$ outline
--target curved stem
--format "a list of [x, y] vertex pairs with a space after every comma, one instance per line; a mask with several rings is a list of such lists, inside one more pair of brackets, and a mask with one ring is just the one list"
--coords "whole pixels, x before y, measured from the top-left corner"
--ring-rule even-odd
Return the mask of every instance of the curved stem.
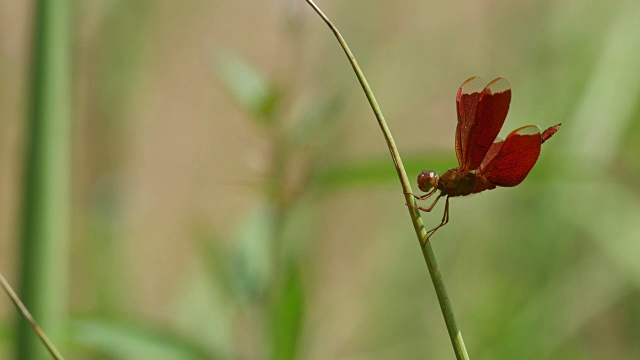
[[4, 275], [0, 274], [0, 285], [5, 291], [8, 295], [16, 307], [22, 314], [24, 318], [28, 321], [51, 355], [54, 359], [59, 360], [65, 360], [55, 346], [39, 326], [29, 311], [19, 298], [15, 292], [10, 285], [3, 276]]
[[[427, 233], [419, 211], [412, 206], [408, 206], [409, 213], [422, 250], [423, 256], [427, 265], [447, 327], [457, 360], [469, 360], [461, 333], [457, 326], [452, 308], [437, 261], [427, 237]], [[305, 0], [326, 23], [335, 35], [348, 58], [365, 93], [385, 138], [401, 183], [406, 204], [415, 206], [415, 202], [410, 184], [399, 153], [387, 124], [373, 93], [366, 79], [355, 58], [341, 34], [328, 18], [312, 0]]]

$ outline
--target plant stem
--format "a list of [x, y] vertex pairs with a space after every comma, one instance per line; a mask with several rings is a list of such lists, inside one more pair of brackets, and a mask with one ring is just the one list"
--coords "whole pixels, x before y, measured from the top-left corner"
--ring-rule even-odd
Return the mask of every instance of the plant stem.
[[[67, 257], [69, 230], [70, 105], [70, 15], [70, 4], [68, 0], [38, 0], [34, 2], [33, 44], [29, 106], [29, 121], [26, 128], [26, 147], [21, 249], [21, 292], [24, 302], [40, 322], [56, 338], [61, 337], [66, 319], [67, 301]], [[48, 358], [28, 324], [19, 322], [17, 336], [17, 359], [31, 360]]]
[[6, 292], [18, 310], [22, 313], [23, 317], [27, 320], [54, 359], [58, 360], [62, 360], [64, 359], [55, 346], [49, 339], [44, 332], [38, 325], [33, 317], [29, 311], [19, 298], [8, 282], [0, 272], [0, 284]]
[[[429, 271], [446, 324], [457, 360], [469, 360], [461, 333], [457, 326], [449, 297], [446, 290], [442, 276], [432, 249], [427, 237], [427, 233], [420, 214], [418, 210], [408, 205], [409, 213], [421, 247], [423, 255]], [[326, 23], [335, 35], [348, 58], [365, 93], [378, 122], [388, 146], [403, 189], [406, 204], [415, 205], [415, 201], [410, 184], [399, 153], [379, 106], [369, 85], [355, 58], [341, 34], [328, 18], [312, 0], [305, 0]]]

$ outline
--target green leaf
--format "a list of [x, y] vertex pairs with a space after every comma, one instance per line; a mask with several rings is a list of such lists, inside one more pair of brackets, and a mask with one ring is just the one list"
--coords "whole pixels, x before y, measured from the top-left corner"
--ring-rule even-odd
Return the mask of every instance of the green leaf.
[[[322, 191], [341, 191], [356, 187], [369, 186], [397, 185], [398, 176], [391, 159], [386, 156], [361, 160], [357, 162], [336, 164], [318, 170], [313, 180], [313, 186]], [[410, 179], [415, 179], [420, 171], [429, 169], [440, 173], [458, 166], [454, 156], [442, 152], [428, 156], [413, 154], [403, 157], [403, 163]], [[546, 180], [556, 180], [560, 179], [578, 181], [574, 174], [567, 172], [554, 173], [553, 177], [548, 176], [564, 160], [549, 156], [539, 163], [530, 174], [527, 179]]]
[[272, 309], [271, 320], [272, 349], [273, 353], [272, 359], [277, 360], [291, 360], [297, 358], [297, 350], [303, 323], [303, 319], [306, 308], [302, 277], [298, 263], [290, 262], [289, 266], [285, 275], [286, 277], [284, 286], [281, 292], [275, 297]]
[[640, 74], [637, 70], [637, 58], [640, 54], [640, 34], [637, 30], [637, 20], [640, 15], [640, 5], [636, 2], [629, 2], [617, 9], [617, 17], [608, 32], [605, 46], [600, 53], [600, 57], [592, 73], [573, 117], [567, 121], [567, 134], [563, 143], [567, 150], [576, 155], [587, 159], [585, 170], [591, 171], [599, 171], [610, 163], [620, 151], [621, 141], [631, 122], [637, 119], [633, 117], [640, 91]]
[[316, 100], [306, 111], [295, 124], [295, 128], [291, 132], [290, 139], [293, 147], [297, 148], [303, 145], [308, 145], [310, 140], [316, 143], [325, 144], [329, 146], [333, 145], [331, 141], [326, 141], [326, 136], [330, 134], [339, 115], [344, 108], [345, 100], [345, 95], [341, 93], [332, 97]]
[[224, 294], [233, 294], [235, 289], [233, 284], [236, 280], [232, 271], [228, 255], [230, 251], [221, 246], [219, 238], [211, 231], [198, 230], [194, 238], [198, 256], [200, 257], [207, 270], [207, 275], [213, 284], [220, 288]]
[[[333, 165], [319, 171], [314, 179], [314, 185], [321, 190], [327, 190], [331, 191], [344, 190], [355, 187], [389, 185], [397, 185], [398, 181], [398, 176], [393, 164], [392, 160], [387, 154], [386, 156], [363, 160], [353, 163], [348, 163]], [[455, 159], [452, 155], [437, 154], [429, 157], [414, 155], [405, 157], [403, 161], [406, 169], [410, 178], [415, 178], [421, 170], [428, 168], [437, 172], [441, 172], [457, 166]]]
[[[184, 275], [184, 279], [176, 290], [177, 296], [173, 310], [169, 309], [173, 319], [173, 329], [194, 342], [225, 359], [237, 358], [236, 349], [237, 345], [234, 340], [237, 318], [241, 310], [238, 299], [232, 289], [227, 289], [220, 285], [216, 274], [212, 275], [207, 269], [208, 264], [203, 264], [188, 267]], [[206, 261], [210, 260], [206, 255], [201, 258]]]
[[273, 211], [269, 205], [257, 205], [256, 210], [245, 219], [243, 224], [240, 228], [234, 242], [236, 246], [232, 253], [231, 262], [231, 268], [235, 277], [234, 285], [236, 289], [235, 291], [245, 299], [252, 299], [260, 296], [272, 275], [270, 245], [270, 234], [272, 233], [273, 219]]
[[250, 65], [244, 60], [232, 53], [226, 53], [218, 59], [217, 70], [222, 82], [230, 93], [241, 106], [264, 124], [270, 124], [280, 97], [278, 91], [262, 76]]
[[105, 354], [127, 359], [136, 359], [140, 360], [147, 359], [159, 360], [168, 359], [216, 359], [215, 354], [208, 353], [189, 340], [182, 337], [157, 328], [110, 320], [96, 319], [88, 319], [72, 321], [72, 334], [76, 343]]

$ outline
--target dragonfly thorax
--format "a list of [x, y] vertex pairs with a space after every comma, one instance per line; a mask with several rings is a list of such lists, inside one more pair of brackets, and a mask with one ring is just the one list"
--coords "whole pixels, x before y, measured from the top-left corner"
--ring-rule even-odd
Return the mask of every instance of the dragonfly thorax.
[[463, 171], [457, 168], [447, 170], [440, 178], [437, 187], [443, 194], [453, 197], [460, 196], [464, 196], [495, 188], [495, 185], [474, 171]]

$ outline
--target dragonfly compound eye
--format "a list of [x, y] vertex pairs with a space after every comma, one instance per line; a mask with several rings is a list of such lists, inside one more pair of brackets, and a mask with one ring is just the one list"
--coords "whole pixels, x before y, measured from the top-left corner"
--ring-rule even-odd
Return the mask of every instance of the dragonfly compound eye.
[[432, 188], [437, 186], [438, 180], [438, 174], [433, 171], [422, 171], [418, 176], [417, 180], [419, 189], [424, 192], [429, 192]]

